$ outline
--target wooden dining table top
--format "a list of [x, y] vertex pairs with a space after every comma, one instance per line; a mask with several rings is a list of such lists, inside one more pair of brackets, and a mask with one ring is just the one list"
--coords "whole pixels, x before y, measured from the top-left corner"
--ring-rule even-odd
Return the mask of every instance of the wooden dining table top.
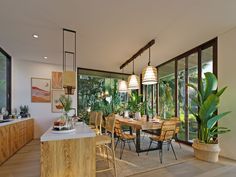
[[119, 120], [122, 125], [127, 125], [132, 127], [136, 129], [144, 129], [142, 130], [149, 129], [160, 129], [163, 121], [162, 120], [154, 119], [151, 120], [147, 122], [145, 118], [141, 118], [140, 120], [137, 120], [129, 118], [124, 118], [120, 116], [116, 116], [116, 119]]

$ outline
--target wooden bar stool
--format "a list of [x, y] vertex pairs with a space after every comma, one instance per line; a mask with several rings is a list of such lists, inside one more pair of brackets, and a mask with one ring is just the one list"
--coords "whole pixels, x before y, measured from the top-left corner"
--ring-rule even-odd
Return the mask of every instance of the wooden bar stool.
[[88, 126], [93, 129], [97, 128], [96, 127], [97, 122], [96, 124], [97, 120], [97, 112], [92, 112], [94, 111], [90, 112], [89, 117], [89, 125]]
[[[107, 166], [109, 167], [108, 168], [100, 170], [96, 170], [97, 173], [104, 172], [112, 170], [114, 171], [114, 177], [118, 176], [117, 175], [116, 168], [115, 156], [114, 145], [114, 134], [115, 120], [115, 115], [113, 114], [111, 115], [107, 117], [106, 116], [105, 133], [104, 135], [97, 135], [96, 138], [96, 146], [99, 147], [106, 149], [107, 156], [107, 160], [111, 162], [112, 163], [112, 167]], [[110, 159], [109, 157], [109, 151], [111, 155]]]

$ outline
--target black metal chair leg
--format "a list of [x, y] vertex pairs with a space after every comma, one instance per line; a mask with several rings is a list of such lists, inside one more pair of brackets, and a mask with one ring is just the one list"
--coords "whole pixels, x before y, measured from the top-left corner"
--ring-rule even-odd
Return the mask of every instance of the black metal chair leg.
[[180, 149], [182, 148], [180, 142], [178, 142]]
[[161, 142], [160, 145], [159, 155], [160, 159], [160, 163], [162, 164], [163, 156], [163, 150], [162, 152], [163, 146], [163, 142]]
[[129, 148], [130, 151], [131, 149], [131, 148], [129, 140], [127, 141]]
[[115, 145], [115, 151], [120, 140], [119, 138], [118, 138]]
[[167, 149], [169, 152], [170, 146], [170, 141], [168, 141], [167, 144]]
[[148, 153], [151, 147], [153, 141], [151, 139], [148, 150], [146, 154], [147, 156], [148, 154]]
[[123, 144], [121, 140], [120, 142], [120, 160], [121, 158], [122, 153], [121, 155], [122, 152], [122, 148], [123, 148], [122, 144]]
[[122, 158], [123, 152], [125, 145], [125, 141], [123, 141], [123, 148], [121, 149], [120, 160]]
[[176, 160], [177, 160], [177, 158], [172, 144], [170, 140], [170, 144], [174, 155]]
[[[132, 142], [133, 141], [135, 148], [135, 149], [137, 152], [135, 140], [133, 138]], [[139, 152], [138, 155], [139, 157]]]

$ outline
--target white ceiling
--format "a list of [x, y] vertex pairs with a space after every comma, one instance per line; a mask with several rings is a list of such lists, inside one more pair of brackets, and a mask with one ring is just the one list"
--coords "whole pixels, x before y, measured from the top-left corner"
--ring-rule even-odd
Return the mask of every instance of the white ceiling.
[[[236, 26], [236, 0], [128, 0], [0, 0], [0, 46], [6, 50], [14, 59], [62, 64], [62, 28], [69, 28], [77, 31], [77, 66], [82, 67], [112, 71], [120, 71], [119, 66], [130, 57], [139, 49], [152, 39], [156, 38], [156, 43], [152, 49], [152, 64], [157, 65], [217, 36], [222, 33]], [[148, 52], [146, 52], [135, 61], [136, 71], [140, 72], [147, 62]], [[36, 40], [31, 37], [36, 32], [40, 37]], [[129, 65], [125, 72], [131, 72], [132, 65]], [[43, 59], [44, 55], [48, 57], [48, 60]]]

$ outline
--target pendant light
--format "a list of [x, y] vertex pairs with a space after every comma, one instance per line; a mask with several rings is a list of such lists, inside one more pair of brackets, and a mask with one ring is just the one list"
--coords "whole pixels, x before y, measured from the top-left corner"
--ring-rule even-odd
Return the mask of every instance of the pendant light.
[[[67, 29], [63, 29], [63, 79], [62, 77], [63, 87], [66, 95], [73, 95], [76, 88], [76, 31], [71, 30]], [[74, 34], [74, 51], [65, 51], [65, 32], [72, 33]], [[66, 59], [67, 55], [72, 55], [73, 57], [73, 70], [67, 70], [66, 67]]]
[[139, 77], [138, 76], [134, 74], [134, 59], [133, 61], [133, 71], [132, 76], [131, 74], [128, 78], [128, 89], [133, 90], [139, 89]]
[[124, 93], [128, 92], [127, 83], [124, 79], [124, 75], [123, 77], [124, 72], [123, 71], [125, 70], [122, 69], [122, 80], [120, 80], [118, 86], [118, 90], [120, 93]]
[[150, 46], [149, 48], [149, 59], [148, 66], [143, 69], [142, 74], [142, 84], [145, 85], [152, 85], [157, 83], [157, 71], [156, 67], [152, 66], [150, 66]]

